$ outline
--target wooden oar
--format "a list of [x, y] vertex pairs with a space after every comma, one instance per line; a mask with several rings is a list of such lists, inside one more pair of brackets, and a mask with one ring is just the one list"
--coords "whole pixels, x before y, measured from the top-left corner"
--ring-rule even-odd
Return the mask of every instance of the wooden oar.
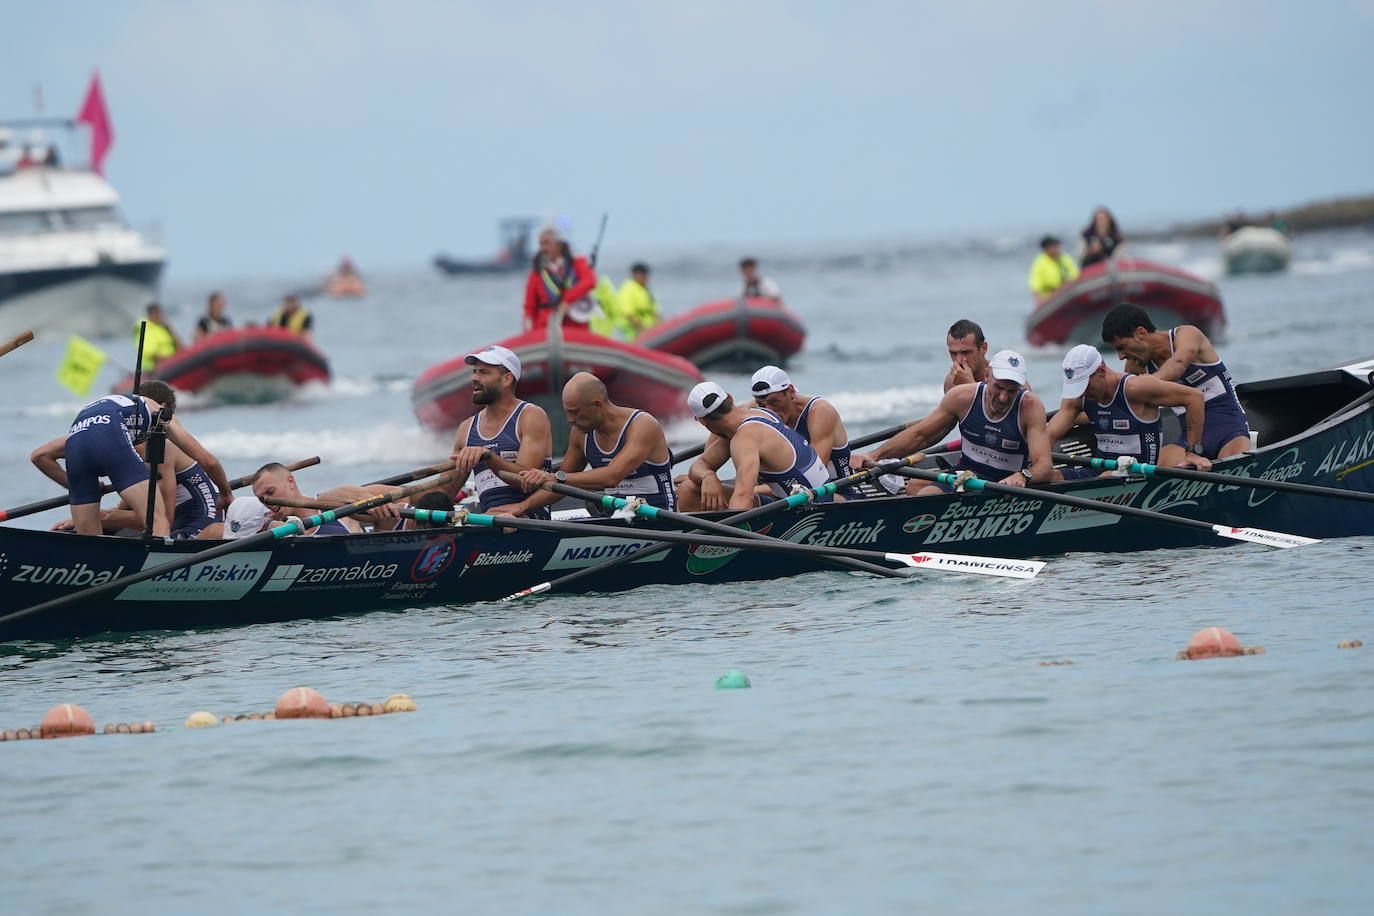
[[[974, 478], [961, 481], [967, 489], [1001, 493], [1066, 505], [1087, 510], [1138, 518], [1211, 532], [1225, 538], [1258, 543], [1281, 548], [1290, 548], [1319, 543], [1318, 539], [1255, 528], [1238, 528], [1070, 495], [1038, 488], [1012, 486]], [[911, 468], [902, 468], [895, 471], [899, 475], [957, 486], [960, 482], [958, 475]]]
[[[1229, 474], [1218, 473], [1132, 462], [1126, 469], [1133, 473], [1162, 478], [1171, 478], [1203, 481], [1223, 485], [1301, 494], [1314, 496], [1374, 503], [1374, 493], [1337, 488]], [[1115, 459], [1091, 458], [1079, 458], [1055, 453], [1052, 457], [1057, 462], [1105, 470], [1116, 470], [1120, 467]]]
[[[552, 480], [540, 487], [568, 496], [597, 503], [611, 509], [623, 509], [631, 506], [634, 514], [647, 518], [660, 518], [700, 530], [711, 531], [728, 536], [767, 540], [779, 540], [768, 535], [745, 528], [739, 528], [692, 515], [659, 508], [637, 501], [633, 504], [623, 498], [586, 490]], [[904, 575], [896, 570], [859, 560], [838, 557], [832, 562], [845, 567], [882, 575], [898, 577]], [[519, 486], [520, 476], [503, 472], [498, 475], [514, 486]]]
[[[6, 510], [0, 510], [0, 522], [12, 520], [20, 517], [55, 508], [68, 504], [70, 497], [63, 495]], [[286, 465], [288, 470], [295, 471], [319, 464], [321, 459], [316, 456]], [[252, 483], [253, 474], [229, 480], [231, 489], [237, 489]], [[99, 489], [102, 495], [114, 492], [115, 488], [112, 484], [105, 484]]]
[[33, 340], [34, 336], [32, 331], [25, 331], [0, 345], [0, 356], [5, 355], [23, 345]]
[[[907, 422], [890, 427], [852, 439], [848, 445], [852, 448], [867, 446], [890, 438], [909, 426], [912, 422]], [[704, 451], [705, 443], [687, 449], [680, 453], [673, 453], [673, 465], [699, 457]], [[951, 450], [956, 450], [958, 440], [955, 441]]]
[[[804, 491], [792, 494], [784, 499], [762, 505], [726, 518], [720, 524], [739, 525], [765, 515], [785, 509], [797, 507], [815, 498], [830, 495], [886, 473], [883, 469], [889, 462], [881, 462], [880, 466], [853, 473], [844, 478], [831, 481], [813, 491]], [[598, 565], [574, 571], [554, 580], [547, 581], [509, 596], [506, 600], [531, 594], [549, 591], [596, 572], [603, 572], [627, 563], [667, 550], [667, 546], [643, 547], [626, 555], [609, 559]], [[925, 455], [958, 449], [959, 439], [928, 450]], [[901, 462], [893, 461], [894, 466]]]
[[[573, 522], [537, 520], [505, 515], [497, 516], [460, 511], [402, 509], [402, 514], [419, 520], [462, 526], [509, 528], [592, 537], [605, 536], [634, 540], [662, 541], [665, 545], [680, 544], [699, 545], [803, 555], [827, 559], [846, 558], [894, 562], [907, 567], [1023, 579], [1033, 579], [1046, 563], [1039, 561], [928, 553], [909, 554], [797, 543], [773, 538], [755, 540], [743, 537], [728, 537], [688, 532], [654, 530]], [[543, 590], [536, 586], [512, 597]]]
[[454, 467], [454, 463], [451, 459], [437, 464], [405, 472], [364, 484], [364, 486], [379, 485], [399, 485], [424, 478], [450, 470]]
[[29, 616], [54, 610], [82, 600], [87, 600], [158, 576], [242, 550], [261, 546], [347, 516], [366, 511], [449, 482], [453, 475], [445, 476], [390, 493], [376, 496], [317, 514], [306, 519], [293, 518], [286, 524], [240, 539], [227, 541], [204, 550], [187, 554], [167, 563], [159, 565], [95, 586], [83, 588], [66, 595], [0, 617], [0, 625]]

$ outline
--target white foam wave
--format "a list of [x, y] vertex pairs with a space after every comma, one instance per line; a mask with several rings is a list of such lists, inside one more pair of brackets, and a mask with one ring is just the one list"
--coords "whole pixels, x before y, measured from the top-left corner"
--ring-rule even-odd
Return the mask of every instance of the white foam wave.
[[358, 398], [371, 396], [377, 394], [387, 394], [410, 391], [414, 380], [402, 378], [380, 378], [370, 377], [336, 377], [329, 383], [311, 382], [304, 385], [293, 395], [293, 400], [306, 401], [326, 401], [341, 398]]
[[928, 413], [943, 397], [942, 385], [918, 385], [906, 387], [891, 387], [872, 391], [842, 392], [826, 396], [847, 424], [863, 423], [890, 419], [908, 419]]
[[1328, 258], [1295, 261], [1290, 264], [1291, 272], [1302, 275], [1329, 275], [1374, 267], [1374, 250], [1364, 249], [1343, 249], [1332, 252]]
[[234, 429], [206, 434], [199, 437], [202, 443], [220, 459], [234, 459], [290, 461], [317, 454], [325, 464], [358, 465], [394, 462], [406, 467], [435, 463], [447, 457], [451, 441], [418, 427], [385, 424], [370, 427], [363, 432], [333, 429], [312, 431], [294, 429], [266, 432], [251, 432]]

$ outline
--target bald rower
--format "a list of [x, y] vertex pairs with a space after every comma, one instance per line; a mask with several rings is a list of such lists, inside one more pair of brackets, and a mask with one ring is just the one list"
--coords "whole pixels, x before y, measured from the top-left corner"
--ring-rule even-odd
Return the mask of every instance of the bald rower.
[[[391, 530], [399, 525], [399, 513], [396, 505], [384, 504], [364, 513], [359, 513], [326, 523], [313, 530], [312, 535], [323, 536], [363, 532], [363, 523], [371, 524], [376, 530]], [[261, 500], [267, 497], [301, 500], [308, 498], [301, 491], [293, 473], [281, 463], [273, 462], [263, 466], [255, 473], [252, 484], [253, 495]], [[315, 499], [340, 505], [359, 501], [396, 491], [397, 487], [377, 484], [364, 487], [345, 485], [322, 492]], [[318, 513], [317, 509], [282, 506], [271, 506], [270, 519], [275, 522], [284, 522], [293, 517], [307, 518]]]
[[672, 455], [658, 420], [646, 412], [616, 405], [610, 400], [604, 383], [590, 373], [578, 372], [565, 385], [561, 396], [566, 417], [574, 431], [560, 469], [554, 473], [538, 468], [520, 471], [522, 488], [531, 495], [524, 501], [533, 508], [557, 502], [561, 494], [538, 488], [551, 480], [624, 498], [637, 498], [657, 508], [676, 510], [677, 503], [671, 475]]

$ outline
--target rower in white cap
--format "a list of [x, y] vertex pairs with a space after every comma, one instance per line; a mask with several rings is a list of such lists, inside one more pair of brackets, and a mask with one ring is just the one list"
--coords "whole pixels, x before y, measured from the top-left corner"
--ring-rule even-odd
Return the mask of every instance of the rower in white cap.
[[[1013, 350], [1001, 350], [988, 361], [988, 381], [957, 385], [949, 390], [931, 414], [902, 431], [872, 453], [851, 455], [851, 462], [855, 468], [868, 468], [883, 458], [900, 458], [937, 443], [958, 424], [962, 441], [961, 456], [955, 470], [967, 470], [982, 479], [1015, 486], [1049, 483], [1053, 472], [1045, 409], [1039, 398], [1026, 388], [1026, 359]], [[948, 484], [912, 482], [919, 496], [952, 491]]]
[[[825, 398], [804, 396], [798, 393], [787, 372], [778, 366], [768, 365], [755, 372], [751, 381], [751, 391], [757, 405], [777, 415], [787, 427], [796, 431], [809, 443], [826, 468], [831, 481], [851, 474], [849, 437], [837, 409]], [[850, 499], [861, 495], [855, 488], [845, 492]]]
[[[1060, 409], [1048, 423], [1050, 442], [1057, 442], [1067, 436], [1074, 425], [1085, 424], [1092, 428], [1095, 456], [1112, 459], [1127, 456], [1138, 462], [1174, 466], [1184, 463], [1205, 471], [1212, 467], [1209, 459], [1175, 447], [1163, 446], [1160, 407], [1181, 408], [1186, 412], [1187, 427], [1201, 437], [1205, 421], [1205, 398], [1199, 390], [1151, 375], [1130, 375], [1108, 368], [1096, 346], [1081, 344], [1070, 349], [1062, 364], [1065, 379]], [[1065, 468], [1055, 474], [1068, 479], [1095, 476], [1098, 472], [1085, 468]]]
[[[719, 447], [707, 449], [690, 467], [687, 478], [679, 487], [678, 502], [680, 511], [716, 510], [721, 509], [741, 510], [790, 494], [795, 486], [814, 488], [828, 481], [827, 470], [807, 441], [768, 411], [739, 405], [716, 383], [707, 381], [697, 384], [688, 395], [688, 406], [699, 423], [720, 440]], [[733, 487], [723, 484], [716, 473], [726, 460], [733, 461], [736, 476]], [[761, 482], [773, 492], [771, 496], [755, 494], [755, 486]]]

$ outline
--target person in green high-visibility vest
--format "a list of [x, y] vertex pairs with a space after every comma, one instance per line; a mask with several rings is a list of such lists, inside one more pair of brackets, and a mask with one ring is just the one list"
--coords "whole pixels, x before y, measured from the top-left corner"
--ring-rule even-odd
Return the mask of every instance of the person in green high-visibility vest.
[[650, 270], [646, 264], [640, 262], [632, 265], [630, 278], [624, 281], [618, 293], [619, 317], [629, 340], [635, 339], [638, 335], [659, 322], [662, 318], [657, 301], [648, 287]]
[[172, 355], [183, 346], [181, 341], [167, 320], [160, 305], [155, 302], [149, 304], [146, 309], [146, 319], [137, 323], [133, 331], [133, 338], [136, 343], [140, 335], [140, 326], [146, 322], [147, 329], [144, 336], [142, 369], [150, 370], [160, 361]]
[[1029, 273], [1028, 284], [1037, 305], [1048, 299], [1061, 287], [1077, 278], [1079, 274], [1078, 266], [1072, 257], [1062, 251], [1060, 240], [1056, 236], [1048, 235], [1041, 239], [1041, 253], [1036, 256]]

